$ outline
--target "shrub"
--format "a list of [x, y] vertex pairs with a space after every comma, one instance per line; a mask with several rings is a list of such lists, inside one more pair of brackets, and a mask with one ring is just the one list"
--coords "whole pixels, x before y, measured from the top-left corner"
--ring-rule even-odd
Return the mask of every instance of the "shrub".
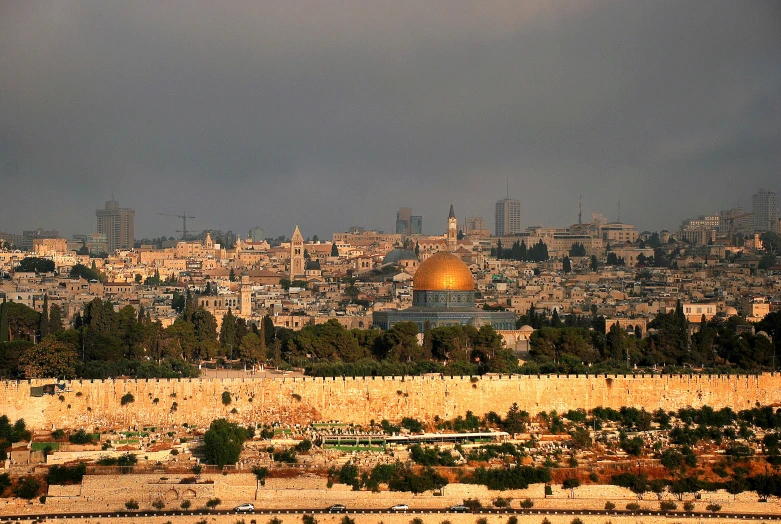
[[463, 505], [471, 509], [477, 509], [482, 508], [482, 504], [481, 503], [478, 499], [468, 498], [463, 501]]
[[706, 506], [706, 510], [713, 512], [717, 512], [721, 510], [722, 506], [718, 504], [712, 503]]
[[312, 444], [311, 440], [307, 439], [306, 439], [296, 444], [295, 448], [297, 452], [306, 452], [310, 450], [312, 446]]
[[76, 433], [71, 434], [68, 439], [71, 443], [76, 444], [90, 444], [94, 443], [93, 436], [89, 434], [83, 429], [79, 429]]
[[232, 399], [230, 393], [227, 391], [223, 391], [221, 399], [222, 399], [222, 403], [227, 406], [227, 405], [231, 404]]
[[613, 502], [609, 501], [608, 500], [605, 504], [604, 509], [608, 511], [610, 511], [614, 510], [616, 506], [615, 505]]
[[207, 508], [212, 509], [216, 508], [221, 502], [222, 501], [218, 498], [211, 498], [205, 504]]
[[483, 517], [481, 517], [476, 520], [476, 524], [487, 524], [487, 518]]
[[39, 497], [39, 501], [41, 504], [45, 504], [46, 500], [46, 495], [43, 495]]
[[520, 507], [524, 509], [531, 509], [534, 505], [533, 501], [531, 499], [527, 498], [520, 503]]
[[410, 524], [424, 524], [423, 519], [419, 517], [417, 517], [410, 520]]
[[492, 502], [495, 507], [500, 508], [505, 508], [510, 506], [511, 498], [500, 497], [496, 497]]
[[127, 393], [121, 397], [121, 406], [125, 406], [126, 405], [134, 402], [134, 397], [131, 393]]
[[277, 517], [272, 517], [268, 522], [268, 524], [282, 524], [282, 520]]
[[23, 477], [19, 479], [13, 491], [16, 497], [30, 500], [36, 497], [41, 487], [41, 483], [36, 478], [27, 476], [29, 477]]
[[138, 502], [133, 499], [127, 500], [124, 504], [127, 510], [138, 510], [139, 506]]
[[65, 433], [63, 429], [58, 429], [52, 432], [52, 438], [55, 440], [63, 440], [65, 437]]
[[694, 502], [690, 501], [686, 501], [683, 505], [684, 510], [687, 511], [692, 511], [695, 509], [695, 505]]
[[507, 524], [518, 524], [518, 520], [517, 516], [513, 515], [508, 518]]
[[640, 505], [637, 503], [631, 502], [633, 503], [629, 503], [626, 505], [626, 509], [630, 511], [636, 511], [640, 510]]
[[583, 520], [578, 517], [576, 517], [572, 519], [571, 524], [583, 524]]
[[180, 505], [180, 507], [184, 510], [186, 510], [190, 508], [191, 506], [191, 501], [189, 500], [183, 500]]
[[81, 482], [82, 479], [86, 473], [86, 466], [83, 462], [75, 466], [71, 467], [55, 465], [50, 468], [47, 477], [47, 484], [73, 484]]
[[303, 515], [302, 518], [302, 523], [305, 524], [318, 524], [318, 522], [316, 518], [312, 515]]
[[660, 504], [660, 509], [663, 511], [670, 511], [675, 510], [677, 509], [677, 505], [675, 502], [671, 501], [662, 501]]
[[355, 520], [346, 515], [344, 515], [340, 522], [340, 524], [355, 524]]
[[153, 508], [157, 510], [158, 511], [162, 510], [165, 506], [165, 504], [161, 499], [157, 499], [151, 504]]

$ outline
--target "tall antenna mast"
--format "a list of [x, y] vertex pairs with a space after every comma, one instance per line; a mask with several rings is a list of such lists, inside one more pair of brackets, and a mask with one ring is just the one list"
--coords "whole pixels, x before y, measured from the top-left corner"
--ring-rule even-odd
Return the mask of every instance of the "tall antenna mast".
[[510, 200], [509, 199], [509, 176], [507, 176], [507, 180], [506, 182], [507, 186], [506, 193], [506, 199]]
[[617, 205], [618, 207], [618, 215], [617, 222], [619, 223], [621, 222], [620, 213], [621, 212], [620, 205], [620, 200], [619, 200]]
[[578, 225], [582, 225], [582, 193], [579, 197], [579, 206], [578, 221]]

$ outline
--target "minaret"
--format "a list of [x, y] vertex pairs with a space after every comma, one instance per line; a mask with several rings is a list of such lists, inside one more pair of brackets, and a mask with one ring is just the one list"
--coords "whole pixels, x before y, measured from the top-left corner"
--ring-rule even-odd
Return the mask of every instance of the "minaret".
[[299, 229], [297, 224], [291, 239], [290, 273], [290, 281], [294, 280], [296, 276], [304, 275], [304, 239]]
[[457, 220], [454, 211], [453, 205], [451, 203], [450, 210], [448, 219], [447, 242], [447, 250], [450, 252], [454, 252], [457, 248]]

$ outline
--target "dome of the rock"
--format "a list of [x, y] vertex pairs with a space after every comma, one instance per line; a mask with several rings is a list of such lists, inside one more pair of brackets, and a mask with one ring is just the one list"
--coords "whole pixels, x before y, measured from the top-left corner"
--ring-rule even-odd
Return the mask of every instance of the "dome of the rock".
[[428, 258], [420, 264], [414, 277], [413, 286], [414, 291], [474, 291], [474, 280], [471, 272], [466, 264], [459, 257], [447, 252], [441, 251]]

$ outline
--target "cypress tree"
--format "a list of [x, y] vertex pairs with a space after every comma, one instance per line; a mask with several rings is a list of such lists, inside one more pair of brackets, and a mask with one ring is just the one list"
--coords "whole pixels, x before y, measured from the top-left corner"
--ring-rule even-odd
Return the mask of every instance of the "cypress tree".
[[272, 319], [268, 315], [264, 315], [262, 322], [262, 329], [261, 329], [266, 346], [270, 348], [275, 340], [275, 330]]
[[0, 307], [0, 342], [5, 342], [9, 341], [9, 332], [8, 313], [5, 296], [3, 297], [3, 301]]
[[39, 322], [39, 330], [41, 339], [50, 333], [49, 318], [49, 311], [48, 294], [45, 293], [43, 302], [42, 311]]

